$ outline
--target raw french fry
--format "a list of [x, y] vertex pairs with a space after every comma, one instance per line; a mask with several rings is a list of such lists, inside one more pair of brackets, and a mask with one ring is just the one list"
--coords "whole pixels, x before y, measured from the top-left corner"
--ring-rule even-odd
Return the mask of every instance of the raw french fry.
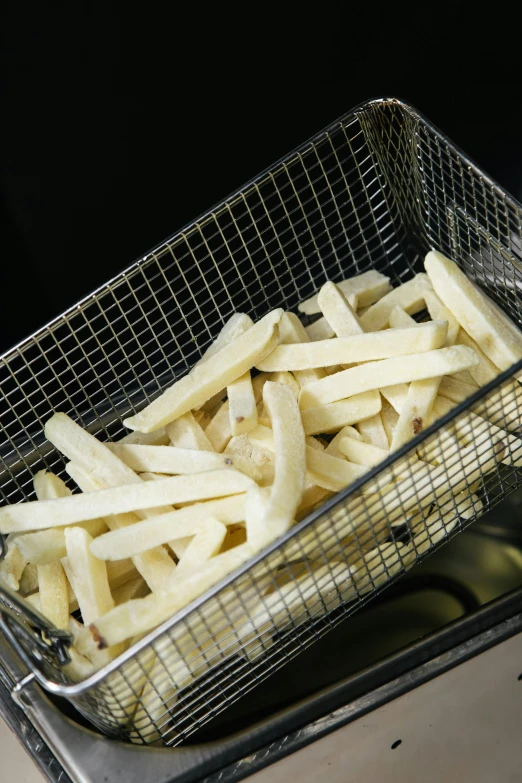
[[276, 383], [280, 383], [289, 387], [293, 392], [297, 400], [300, 392], [300, 385], [293, 374], [289, 372], [283, 371], [271, 373], [270, 381]]
[[[462, 329], [460, 329], [457, 342], [473, 349], [479, 358], [479, 364], [468, 370], [479, 387], [484, 385], [496, 378], [500, 371], [488, 358], [473, 339]], [[519, 429], [521, 422], [520, 410], [522, 410], [522, 388], [516, 380], [507, 383], [503, 386], [501, 394], [502, 400], [502, 407], [506, 422], [515, 429]], [[492, 407], [494, 398], [490, 398], [490, 404]]]
[[442, 302], [433, 289], [428, 289], [425, 293], [425, 303], [431, 318], [434, 320], [444, 320], [448, 322], [448, 332], [446, 342], [446, 346], [454, 345], [457, 341], [460, 328], [458, 321], [450, 310]]
[[322, 433], [336, 432], [346, 425], [354, 424], [375, 415], [381, 408], [381, 397], [377, 391], [362, 394], [331, 404], [316, 407], [301, 411], [301, 418], [306, 435], [311, 435]]
[[193, 505], [157, 517], [142, 521], [128, 527], [112, 531], [94, 540], [91, 546], [91, 551], [97, 558], [105, 560], [117, 560], [121, 558], [131, 557], [172, 540], [193, 536], [198, 532], [203, 521], [213, 516], [225, 525], [236, 524], [244, 520], [244, 509], [245, 493]]
[[307, 471], [307, 478], [318, 486], [328, 490], [337, 492], [345, 488], [366, 473], [366, 469], [358, 465], [350, 463], [344, 459], [340, 459], [307, 447], [306, 453]]
[[352, 335], [363, 333], [363, 330], [356, 314], [356, 307], [352, 309], [346, 298], [339, 287], [331, 282], [327, 282], [321, 289], [318, 296], [318, 304], [323, 314], [337, 337], [348, 337]]
[[[279, 325], [280, 339], [280, 344], [287, 344], [308, 343], [311, 339], [306, 329], [302, 324], [298, 317], [293, 313], [285, 312], [282, 317]], [[294, 377], [302, 388], [306, 383], [326, 377], [323, 369], [313, 369], [311, 370], [306, 370], [294, 373]]]
[[38, 583], [40, 602], [40, 611], [45, 616], [58, 628], [67, 630], [69, 621], [69, 595], [68, 582], [64, 570], [60, 561], [56, 561], [49, 564], [38, 566]]
[[392, 329], [399, 329], [417, 326], [417, 322], [400, 307], [397, 305], [393, 307], [390, 315], [389, 324]]
[[250, 373], [251, 372], [247, 372], [227, 387], [227, 392], [229, 407], [230, 426], [232, 435], [237, 436], [247, 433], [257, 425], [257, 411]]
[[190, 411], [179, 418], [167, 425], [165, 429], [172, 445], [181, 448], [209, 451], [213, 450], [212, 446], [205, 432], [194, 417], [193, 413]]
[[291, 390], [287, 386], [266, 382], [263, 391], [263, 399], [271, 419], [275, 450], [275, 475], [265, 513], [265, 537], [254, 544], [261, 548], [286, 531], [294, 521], [296, 510], [300, 503], [304, 487], [306, 470], [306, 456], [305, 435], [297, 403]]
[[94, 673], [95, 669], [92, 663], [86, 658], [78, 653], [74, 647], [70, 647], [68, 651], [70, 662], [64, 666], [63, 670], [66, 676], [74, 682], [80, 682], [86, 679]]
[[159, 506], [169, 503], [184, 503], [236, 494], [246, 491], [253, 481], [246, 476], [232, 468], [185, 476], [175, 476], [152, 483], [145, 483], [121, 486], [90, 493], [52, 500], [23, 503], [0, 508], [0, 532], [6, 533], [47, 528], [47, 527], [71, 525], [92, 517], [104, 517], [144, 508]]
[[[389, 278], [374, 270], [370, 270], [360, 275], [337, 282], [337, 285], [344, 295], [346, 297], [353, 294], [357, 296], [360, 307], [364, 307], [372, 304], [389, 292], [391, 288]], [[318, 296], [316, 295], [298, 305], [299, 311], [308, 315], [312, 315], [321, 311], [318, 300]]]
[[341, 439], [344, 437], [351, 437], [358, 441], [364, 440], [361, 435], [354, 427], [348, 425], [344, 427], [336, 434], [325, 448], [325, 453], [340, 458], [344, 458], [344, 455], [340, 452], [338, 447]]
[[166, 474], [186, 474], [197, 473], [232, 466], [234, 460], [212, 451], [202, 451], [171, 446], [155, 446], [111, 443], [106, 446], [119, 458], [135, 472], [152, 472]]
[[390, 446], [393, 440], [393, 434], [398, 421], [399, 415], [386, 398], [382, 404], [381, 417], [384, 429]]
[[316, 438], [313, 436], [306, 436], [305, 440], [306, 446], [322, 452], [325, 450], [325, 446]]
[[340, 440], [339, 449], [353, 464], [365, 466], [369, 468], [373, 467], [381, 462], [389, 455], [389, 451], [364, 442], [358, 441], [350, 437], [344, 437]]
[[305, 488], [300, 505], [299, 506], [296, 513], [296, 520], [300, 520], [305, 516], [319, 504], [332, 495], [333, 493], [315, 484], [308, 484]]
[[[355, 395], [383, 387], [387, 383], [391, 385], [435, 377], [473, 366], [478, 360], [474, 352], [464, 346], [453, 346], [423, 353], [385, 359], [345, 370], [335, 375], [309, 384], [301, 391], [299, 404], [302, 410], [323, 405]], [[419, 327], [413, 331], [421, 331]]]
[[232, 383], [257, 364], [274, 349], [278, 342], [278, 324], [283, 314], [283, 310], [274, 310], [259, 321], [231, 343], [220, 350], [170, 387], [160, 396], [139, 413], [125, 420], [124, 424], [131, 429], [149, 432], [166, 425], [180, 416], [205, 402], [215, 394]]
[[232, 436], [230, 421], [229, 402], [225, 401], [221, 406], [207, 426], [205, 432], [212, 445], [213, 450], [220, 453], [225, 449]]
[[42, 470], [35, 474], [33, 478], [33, 483], [36, 495], [38, 499], [49, 499], [69, 496], [72, 494], [70, 489], [66, 486], [65, 482], [53, 473]]
[[234, 313], [226, 323], [217, 337], [213, 342], [206, 350], [197, 364], [203, 363], [210, 358], [215, 355], [221, 350], [247, 331], [254, 325], [252, 320], [246, 313]]
[[147, 445], [163, 446], [169, 444], [169, 436], [167, 433], [165, 428], [160, 428], [159, 430], [149, 433], [131, 432], [122, 437], [117, 443], [124, 444]]
[[425, 380], [413, 381], [410, 385], [395, 428], [391, 445], [391, 451], [395, 451], [425, 429], [428, 424], [434, 402], [441, 384], [446, 380], [436, 376]]
[[134, 598], [138, 598], [143, 597], [150, 592], [147, 584], [142, 576], [137, 576], [112, 591], [113, 598], [116, 606]]
[[[331, 491], [339, 491], [344, 488], [363, 475], [366, 471], [359, 466], [350, 464], [346, 460], [329, 455], [322, 451], [307, 445], [306, 450], [306, 477], [309, 483]], [[253, 443], [268, 450], [274, 450], [275, 446], [272, 431], [259, 425], [250, 435]]]
[[478, 344], [491, 361], [502, 370], [506, 370], [522, 358], [522, 335], [504, 314], [503, 318], [494, 306], [466, 276], [455, 263], [437, 251], [430, 251], [425, 258], [425, 267], [433, 287], [440, 298], [459, 322], [461, 326]]
[[382, 420], [381, 411], [373, 416], [357, 423], [357, 431], [361, 440], [376, 447], [387, 450], [389, 447], [389, 443], [386, 431]]
[[211, 517], [204, 520], [201, 524], [197, 532], [192, 539], [178, 565], [178, 572], [183, 572], [197, 567], [219, 553], [227, 532], [226, 526], [217, 520]]
[[450, 374], [449, 377], [467, 384], [474, 387], [476, 391], [479, 387], [479, 386], [474, 379], [468, 369], [463, 371]]
[[90, 626], [91, 633], [99, 649], [104, 649], [155, 627], [181, 609], [248, 560], [255, 552], [248, 543], [216, 556], [189, 573], [174, 574], [168, 591], [140, 599], [134, 599], [113, 609]]
[[8, 543], [8, 550], [2, 561], [0, 561], [0, 581], [7, 585], [11, 589], [15, 591], [19, 590], [19, 583], [27, 563], [14, 541]]
[[363, 556], [362, 561], [356, 570], [353, 577], [357, 594], [361, 596], [377, 588], [402, 570], [406, 569], [413, 561], [415, 556], [411, 548], [399, 543], [386, 543], [380, 545]]
[[83, 656], [90, 661], [96, 671], [104, 666], [124, 651], [125, 645], [121, 644], [102, 651], [98, 649], [89, 631], [88, 627], [86, 627], [72, 616], [70, 615], [68, 629], [72, 637], [75, 649]]
[[394, 307], [398, 305], [409, 314], [415, 314], [425, 307], [425, 293], [432, 288], [431, 284], [426, 274], [421, 273], [405, 283], [391, 291], [370, 307], [360, 318], [363, 329], [367, 332], [371, 332], [386, 328], [389, 324], [390, 315]]
[[477, 391], [476, 387], [470, 385], [451, 377], [444, 377], [440, 384], [439, 391], [440, 395], [449, 399], [455, 402], [461, 402]]
[[330, 325], [325, 317], [321, 317], [317, 320], [305, 327], [305, 329], [308, 339], [313, 342], [318, 341], [323, 341], [334, 337], [335, 335], [333, 328]]
[[80, 528], [67, 528], [65, 532], [67, 556], [73, 577], [73, 588], [81, 610], [83, 621], [87, 625], [105, 614], [114, 607], [114, 601], [110, 591], [106, 566], [104, 562], [91, 555], [90, 546], [93, 540], [86, 531]]
[[287, 345], [281, 344], [265, 359], [257, 365], [258, 369], [266, 371], [276, 371], [287, 370], [296, 371], [331, 365], [374, 361], [407, 355], [416, 355], [439, 348], [444, 344], [447, 333], [447, 323], [442, 321], [432, 321], [403, 329], [387, 330], [380, 332], [361, 333], [346, 337], [340, 337], [313, 343]]
[[[145, 580], [152, 591], [160, 590], [164, 586], [174, 569], [174, 564], [164, 547], [155, 547], [149, 546], [147, 550], [135, 555], [132, 561], [137, 570]], [[100, 489], [99, 484], [87, 473], [71, 462], [65, 467], [83, 492], [94, 492]], [[139, 522], [139, 517], [134, 514], [127, 513], [108, 516], [106, 520], [111, 531], [132, 527]], [[109, 571], [109, 580], [112, 586], [111, 576]], [[176, 551], [177, 557], [181, 553]], [[151, 519], [157, 518], [151, 515]]]
[[27, 595], [37, 590], [38, 588], [38, 575], [37, 566], [28, 562], [24, 569], [21, 577], [19, 581], [19, 590], [23, 595]]
[[398, 413], [400, 413], [408, 392], [409, 386], [407, 383], [403, 383], [391, 386], [381, 387], [380, 392], [384, 398], [393, 408]]
[[[505, 455], [500, 461], [516, 467], [522, 467], [522, 440], [519, 436], [511, 434], [488, 419], [488, 412], [486, 408], [479, 414], [473, 411], [466, 411], [465, 417], [466, 421], [464, 426], [458, 421], [454, 424], [457, 428], [457, 434], [463, 441], [466, 446], [472, 446], [475, 438], [475, 430], [480, 431], [486, 421], [488, 434], [494, 444], [500, 444], [509, 445], [509, 449]], [[444, 415], [453, 409], [458, 403], [438, 395], [433, 408], [432, 422]]]
[[[60, 560], [66, 556], [64, 528], [52, 528], [32, 533], [23, 534], [17, 537], [17, 546], [27, 562], [37, 565], [45, 565]], [[98, 519], [89, 521], [79, 524], [94, 538], [108, 530], [104, 520]]]

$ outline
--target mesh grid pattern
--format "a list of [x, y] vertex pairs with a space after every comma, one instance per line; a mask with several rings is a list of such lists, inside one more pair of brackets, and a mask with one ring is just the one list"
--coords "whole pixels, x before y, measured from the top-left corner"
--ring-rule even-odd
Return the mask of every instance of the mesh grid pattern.
[[[521, 210], [411, 108], [392, 99], [372, 102], [352, 112], [5, 356], [0, 364], [0, 493], [4, 504], [33, 498], [32, 474], [44, 467], [68, 479], [61, 456], [43, 439], [43, 424], [55, 410], [67, 412], [101, 440], [123, 436], [121, 420], [142, 407], [194, 364], [234, 311], [245, 311], [257, 319], [276, 306], [291, 310], [328, 280], [336, 280], [374, 268], [390, 276], [396, 285], [422, 269], [423, 254], [432, 246], [449, 255], [520, 324], [521, 232]], [[491, 432], [461, 405], [445, 430], [429, 434], [422, 447], [430, 452], [430, 466], [413, 462], [411, 446], [303, 522], [275, 546], [138, 645], [138, 652], [97, 675], [89, 686], [72, 686], [48, 660], [40, 662], [40, 681], [48, 681], [106, 734], [140, 743], [176, 744], [304, 649], [432, 549], [519, 486], [522, 442], [517, 435], [491, 442]], [[480, 400], [500, 428], [512, 430], [522, 401], [507, 374]], [[385, 488], [384, 474], [404, 476], [399, 487]], [[469, 434], [464, 448], [456, 441], [457, 426]]]

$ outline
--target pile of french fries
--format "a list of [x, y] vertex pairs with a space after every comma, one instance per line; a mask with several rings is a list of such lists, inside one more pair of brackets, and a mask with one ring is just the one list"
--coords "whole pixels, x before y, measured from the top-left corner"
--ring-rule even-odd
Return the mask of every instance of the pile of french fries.
[[[394, 289], [384, 274], [372, 270], [336, 283], [328, 282], [298, 309], [313, 321], [306, 327], [297, 315], [277, 308], [254, 324], [247, 314], [235, 313], [194, 368], [141, 411], [123, 422], [132, 431], [117, 443], [100, 442], [63, 413], [55, 413], [45, 426], [45, 436], [67, 460], [66, 470], [80, 491], [73, 493], [58, 476], [42, 471], [33, 477], [37, 500], [0, 508], [0, 532], [8, 535], [8, 552], [0, 566], [0, 580], [17, 590], [58, 628], [71, 630], [74, 642], [66, 672], [73, 681], [82, 681], [278, 538], [320, 504], [361, 477], [437, 419], [522, 357], [522, 333], [451, 261], [433, 250], [426, 256], [425, 271]], [[477, 406], [456, 426], [442, 431], [433, 448], [428, 440], [396, 468], [386, 470], [351, 496], [345, 516], [346, 540], [354, 540], [364, 519], [371, 532], [367, 549], [343, 563], [341, 547], [335, 562], [324, 564], [317, 551], [317, 530], [305, 531], [294, 557], [308, 557], [310, 567], [301, 575], [298, 593], [289, 581], [229, 619], [238, 637], [237, 649], [248, 653], [248, 643], [289, 622], [298, 623], [370, 590], [449, 533], [462, 516], [470, 518], [482, 508], [480, 498], [466, 491], [501, 461], [522, 465], [518, 428], [522, 391], [515, 379], [502, 392], [502, 407]], [[160, 708], [152, 660], [136, 715], [120, 705], [120, 720], [138, 726]], [[169, 694], [190, 683], [202, 671], [192, 666], [189, 644], [182, 675], [169, 684]], [[410, 543], [402, 544], [388, 540], [390, 527], [408, 523]], [[368, 521], [372, 498], [376, 508]], [[319, 610], [318, 590], [325, 598]]]

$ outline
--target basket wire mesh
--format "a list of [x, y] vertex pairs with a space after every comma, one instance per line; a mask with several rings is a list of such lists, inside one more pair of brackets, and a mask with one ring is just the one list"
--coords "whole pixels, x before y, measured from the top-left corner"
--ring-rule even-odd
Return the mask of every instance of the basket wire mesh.
[[[431, 246], [451, 256], [518, 324], [522, 323], [519, 291], [522, 283], [521, 208], [411, 107], [395, 99], [380, 99], [352, 111], [7, 354], [0, 360], [1, 420], [0, 493], [4, 504], [34, 499], [32, 475], [44, 467], [68, 480], [63, 457], [43, 439], [43, 425], [55, 410], [67, 412], [102, 441], [123, 436], [122, 419], [143, 407], [194, 364], [234, 311], [245, 311], [257, 319], [276, 306], [292, 311], [327, 280], [337, 280], [375, 268], [391, 277], [396, 285], [422, 270], [424, 254]], [[10, 624], [10, 639], [25, 649], [25, 658], [45, 688], [68, 698], [83, 715], [109, 736], [144, 744], [176, 745], [375, 595], [386, 584], [520, 486], [522, 443], [516, 431], [522, 412], [513, 384], [518, 365], [478, 392], [366, 476], [322, 506], [275, 543], [87, 681], [73, 685], [52, 659], [36, 654]], [[484, 405], [490, 419], [511, 435], [492, 441], [491, 432], [472, 411]], [[430, 454], [430, 464], [413, 462], [411, 456], [420, 445]], [[402, 474], [401, 493], [384, 478]], [[468, 434], [464, 449], [457, 441], [457, 430]]]

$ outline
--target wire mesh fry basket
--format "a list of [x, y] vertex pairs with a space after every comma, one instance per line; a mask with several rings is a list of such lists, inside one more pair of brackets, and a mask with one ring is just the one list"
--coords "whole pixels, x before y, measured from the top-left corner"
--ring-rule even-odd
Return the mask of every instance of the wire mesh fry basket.
[[[517, 323], [521, 324], [522, 238], [520, 207], [411, 107], [394, 98], [367, 102], [326, 129], [4, 356], [0, 363], [0, 490], [3, 504], [34, 499], [32, 475], [44, 467], [67, 479], [63, 457], [43, 439], [42, 426], [55, 410], [65, 411], [103, 441], [123, 436], [122, 419], [143, 407], [194, 364], [234, 311], [245, 311], [257, 319], [276, 306], [292, 311], [327, 280], [337, 280], [375, 268], [401, 283], [422, 269], [423, 256], [431, 246], [452, 257]], [[519, 434], [522, 405], [515, 376], [522, 371], [522, 361], [462, 403], [360, 480], [324, 504], [277, 541], [89, 679], [76, 685], [68, 680], [52, 644], [46, 648], [37, 632], [23, 627], [6, 605], [0, 613], [2, 627], [42, 687], [66, 698], [101, 731], [112, 737], [141, 744], [177, 745], [207, 721], [319, 638], [425, 555], [517, 488], [521, 484], [522, 444]], [[419, 447], [430, 454], [429, 464], [412, 461], [412, 455]], [[498, 431], [476, 414], [483, 405]], [[400, 490], [389, 479], [401, 474]]]

